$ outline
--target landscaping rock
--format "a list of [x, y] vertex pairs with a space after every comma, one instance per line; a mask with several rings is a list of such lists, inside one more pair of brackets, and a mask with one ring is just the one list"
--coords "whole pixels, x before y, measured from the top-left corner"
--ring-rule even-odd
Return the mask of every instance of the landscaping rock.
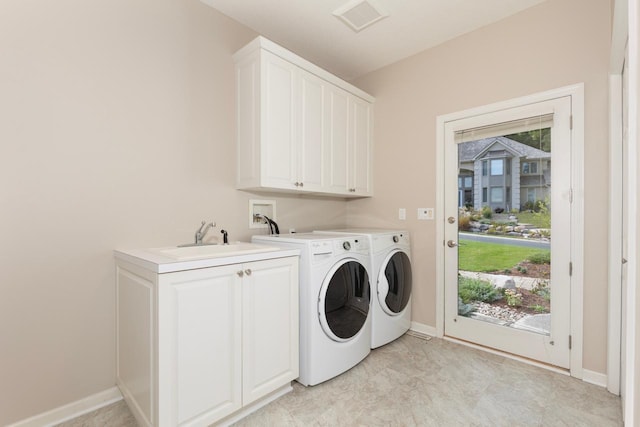
[[510, 279], [505, 280], [502, 286], [502, 288], [507, 289], [515, 289], [516, 287], [515, 281], [513, 279], [509, 278]]
[[529, 315], [525, 313], [507, 307], [493, 306], [489, 304], [481, 302], [476, 302], [478, 303], [474, 303], [476, 310], [473, 314], [478, 314], [501, 320], [506, 322], [506, 324], [510, 324], [519, 320], [525, 317], [528, 317]]

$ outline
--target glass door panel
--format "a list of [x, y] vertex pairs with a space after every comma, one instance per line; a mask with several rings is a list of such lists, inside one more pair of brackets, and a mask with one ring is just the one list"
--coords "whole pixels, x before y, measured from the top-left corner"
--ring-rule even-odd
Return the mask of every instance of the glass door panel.
[[[445, 275], [445, 335], [564, 368], [569, 368], [570, 355], [571, 168], [570, 98], [565, 97], [445, 123]], [[508, 132], [511, 123], [526, 122], [526, 129], [518, 124], [517, 131]], [[476, 133], [480, 129], [482, 135], [480, 139], [467, 136]], [[466, 188], [465, 181], [472, 183], [471, 188]], [[530, 124], [540, 117], [538, 125]], [[493, 126], [501, 130], [492, 133]]]

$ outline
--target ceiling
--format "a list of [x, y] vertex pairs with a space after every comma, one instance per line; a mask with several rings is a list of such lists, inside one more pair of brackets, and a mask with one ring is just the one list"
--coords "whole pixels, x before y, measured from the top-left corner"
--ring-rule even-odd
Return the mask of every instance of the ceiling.
[[331, 13], [350, 0], [200, 0], [228, 16], [323, 68], [345, 79], [350, 80], [474, 30], [502, 19], [546, 0], [369, 0], [390, 15], [357, 33]]

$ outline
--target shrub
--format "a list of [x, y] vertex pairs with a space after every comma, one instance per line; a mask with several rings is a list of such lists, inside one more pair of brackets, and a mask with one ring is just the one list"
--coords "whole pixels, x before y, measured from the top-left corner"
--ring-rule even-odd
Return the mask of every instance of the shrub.
[[485, 205], [485, 206], [482, 207], [482, 216], [485, 218], [490, 219], [492, 216], [492, 212], [490, 207]]
[[463, 303], [461, 298], [459, 296], [458, 298], [458, 314], [464, 316], [468, 316], [468, 315], [476, 310], [475, 306], [471, 304], [467, 304]]
[[534, 253], [528, 257], [528, 261], [534, 264], [550, 264], [551, 260], [550, 259], [550, 251], [542, 251]]
[[538, 305], [534, 305], [527, 307], [538, 313], [546, 313], [547, 311], [547, 310], [544, 306]]
[[521, 294], [514, 289], [506, 289], [504, 293], [504, 296], [506, 300], [508, 306], [513, 307], [519, 307], [521, 306], [523, 302], [523, 298], [522, 294]]
[[538, 280], [535, 285], [531, 290], [532, 293], [544, 298], [545, 300], [549, 301], [551, 297], [550, 293], [549, 282], [546, 280]]
[[471, 217], [469, 216], [461, 216], [458, 221], [458, 224], [459, 230], [464, 231], [468, 230], [472, 227], [470, 227]]
[[458, 287], [458, 293], [463, 303], [467, 304], [472, 301], [491, 302], [501, 299], [502, 295], [500, 291], [493, 286], [490, 282], [478, 279], [469, 278], [460, 276], [458, 279], [459, 286]]

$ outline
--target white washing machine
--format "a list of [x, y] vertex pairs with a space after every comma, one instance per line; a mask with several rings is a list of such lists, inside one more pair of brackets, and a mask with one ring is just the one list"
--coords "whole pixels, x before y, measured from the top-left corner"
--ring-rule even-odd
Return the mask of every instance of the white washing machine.
[[300, 371], [298, 381], [305, 386], [315, 385], [330, 379], [355, 366], [369, 354], [371, 330], [370, 299], [371, 291], [370, 282], [371, 272], [369, 250], [369, 238], [365, 236], [302, 233], [279, 235], [259, 235], [251, 237], [253, 242], [286, 248], [299, 249], [301, 253], [299, 266], [300, 280]]
[[326, 233], [352, 235], [365, 235], [369, 239], [371, 250], [372, 278], [372, 325], [371, 348], [376, 348], [386, 344], [400, 337], [410, 328], [411, 316], [412, 273], [410, 257], [410, 236], [408, 231], [375, 229], [354, 228], [350, 229], [318, 231], [313, 233], [322, 234]]

